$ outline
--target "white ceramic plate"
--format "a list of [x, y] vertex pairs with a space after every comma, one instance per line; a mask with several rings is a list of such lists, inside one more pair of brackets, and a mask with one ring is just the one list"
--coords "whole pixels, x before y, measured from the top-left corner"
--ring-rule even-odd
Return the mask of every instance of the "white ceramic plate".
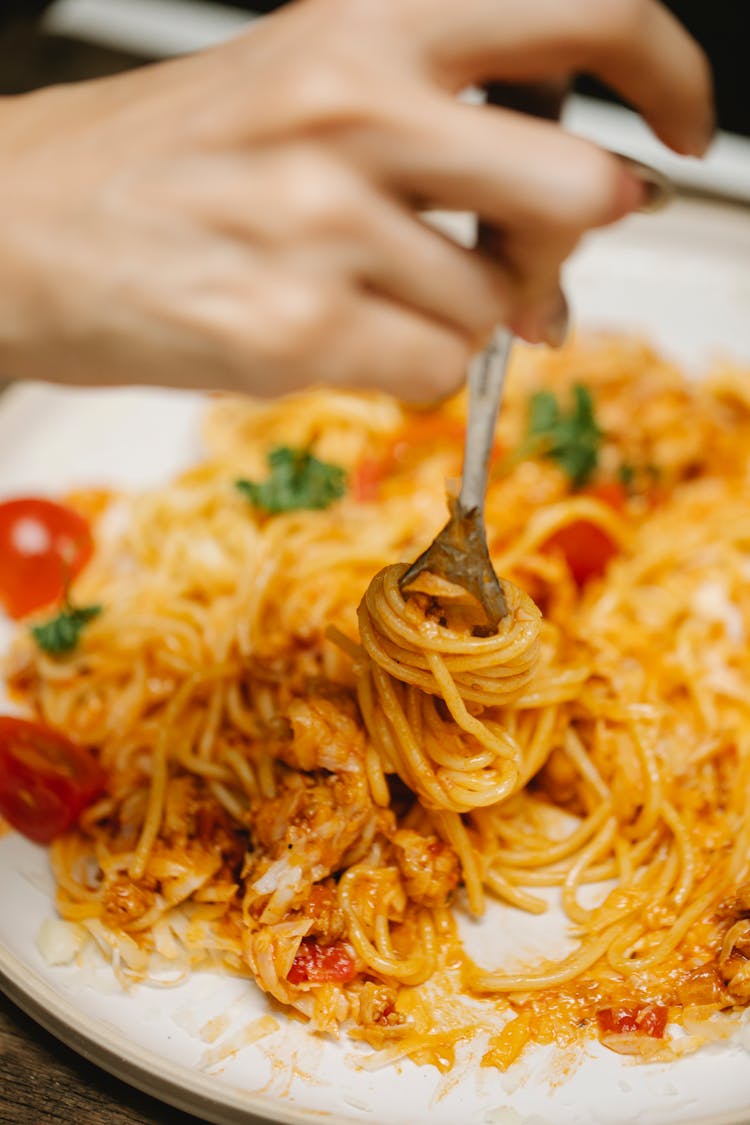
[[[739, 1042], [709, 1047], [672, 1065], [634, 1065], [594, 1044], [581, 1049], [566, 1072], [552, 1048], [537, 1049], [505, 1075], [478, 1067], [480, 1046], [468, 1044], [452, 1074], [410, 1064], [373, 1070], [362, 1065], [369, 1053], [348, 1041], [321, 1041], [274, 1012], [251, 983], [203, 973], [170, 990], [141, 986], [123, 993], [106, 965], [49, 967], [35, 943], [42, 924], [53, 915], [53, 889], [45, 852], [10, 833], [0, 840], [0, 983], [17, 1002], [69, 1044], [114, 1073], [162, 1099], [217, 1123], [283, 1122], [408, 1125], [428, 1119], [436, 1125], [594, 1125], [692, 1125], [747, 1122], [750, 1103], [750, 1059]], [[569, 269], [569, 284], [580, 323], [592, 327], [618, 327], [643, 332], [696, 370], [720, 353], [750, 360], [750, 211], [682, 202], [659, 217], [634, 217], [615, 231], [591, 239]], [[162, 481], [197, 455], [198, 396], [138, 390], [79, 392], [19, 385], [0, 400], [0, 495], [60, 491], [86, 483], [141, 487]], [[564, 948], [563, 924], [556, 912], [532, 919], [495, 904], [481, 923], [464, 923], [464, 935], [472, 951], [486, 964], [500, 963], [509, 954]]]

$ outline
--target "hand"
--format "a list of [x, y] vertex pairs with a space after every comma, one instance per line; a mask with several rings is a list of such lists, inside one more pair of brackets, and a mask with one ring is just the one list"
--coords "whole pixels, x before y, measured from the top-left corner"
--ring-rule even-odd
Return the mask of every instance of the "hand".
[[[616, 158], [553, 124], [506, 109], [460, 104], [455, 93], [477, 81], [564, 82], [573, 71], [593, 72], [637, 107], [660, 138], [678, 152], [700, 155], [712, 133], [710, 77], [702, 52], [657, 0], [504, 0], [301, 0], [216, 49], [105, 80], [52, 89], [0, 102], [0, 370], [7, 374], [86, 383], [144, 382], [278, 394], [311, 382], [383, 388], [414, 400], [447, 392], [461, 379], [468, 359], [500, 321], [531, 341], [559, 339], [564, 315], [558, 269], [585, 231], [616, 220], [645, 202], [645, 185]], [[472, 252], [428, 227], [418, 213], [426, 205], [477, 212], [494, 235]]]

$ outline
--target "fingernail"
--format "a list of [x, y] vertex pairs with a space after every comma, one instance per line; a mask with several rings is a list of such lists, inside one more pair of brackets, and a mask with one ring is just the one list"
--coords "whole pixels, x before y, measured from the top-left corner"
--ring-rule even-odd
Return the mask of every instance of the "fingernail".
[[686, 154], [694, 156], [698, 158], [704, 157], [716, 137], [717, 129], [716, 117], [712, 115], [707, 118], [702, 128], [697, 129], [686, 146]]
[[644, 197], [637, 210], [643, 213], [652, 213], [663, 209], [671, 202], [675, 194], [674, 186], [668, 178], [652, 167], [630, 157], [615, 153], [617, 157], [640, 182], [644, 190]]
[[564, 296], [561, 291], [558, 296], [553, 302], [551, 307], [542, 320], [541, 339], [551, 347], [560, 347], [566, 340], [569, 329], [569, 308]]

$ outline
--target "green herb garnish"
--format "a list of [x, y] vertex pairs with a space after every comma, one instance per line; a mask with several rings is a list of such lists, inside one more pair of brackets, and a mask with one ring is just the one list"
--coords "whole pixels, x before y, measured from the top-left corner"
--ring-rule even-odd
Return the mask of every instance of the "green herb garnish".
[[83, 607], [74, 607], [68, 601], [62, 611], [55, 617], [44, 623], [31, 628], [31, 632], [37, 644], [42, 650], [51, 655], [61, 655], [72, 651], [78, 643], [81, 631], [86, 625], [102, 611], [102, 605], [94, 605]]
[[243, 479], [237, 480], [234, 485], [255, 506], [271, 514], [302, 509], [325, 509], [342, 496], [346, 489], [346, 472], [342, 467], [319, 460], [306, 449], [296, 449], [286, 446], [280, 446], [271, 450], [268, 455], [269, 477], [264, 481], [259, 483]]
[[624, 461], [618, 468], [618, 479], [630, 495], [644, 494], [658, 484], [662, 475], [659, 467], [650, 462], [639, 465]]
[[631, 462], [623, 462], [619, 467], [617, 474], [619, 481], [628, 492], [632, 492], [635, 485], [636, 477], [636, 468]]
[[556, 462], [567, 474], [576, 488], [587, 483], [597, 467], [599, 449], [603, 435], [595, 420], [593, 399], [588, 388], [579, 384], [573, 387], [573, 402], [569, 411], [565, 412], [554, 395], [546, 391], [538, 392], [531, 397], [527, 433], [523, 448], [525, 455], [548, 457]]

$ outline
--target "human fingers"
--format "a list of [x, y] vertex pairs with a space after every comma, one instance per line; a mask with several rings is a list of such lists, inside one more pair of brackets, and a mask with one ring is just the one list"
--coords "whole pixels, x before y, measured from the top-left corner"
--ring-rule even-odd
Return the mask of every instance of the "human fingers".
[[277, 286], [272, 281], [261, 311], [256, 304], [241, 320], [236, 317], [220, 332], [226, 357], [227, 386], [262, 395], [285, 394], [315, 383], [380, 390], [412, 402], [427, 402], [453, 393], [463, 380], [473, 347], [464, 333], [365, 288], [320, 292], [311, 287], [311, 278], [302, 276], [293, 281], [287, 274]]
[[[291, 275], [317, 275], [319, 289], [330, 283], [362, 287], [453, 328], [481, 343], [495, 324], [508, 318], [514, 305], [515, 279], [499, 255], [478, 253], [465, 248], [423, 220], [402, 203], [379, 190], [345, 163], [302, 145], [278, 155], [219, 162], [222, 172], [179, 177], [169, 197], [179, 196], [210, 227], [272, 257], [276, 267], [286, 268]], [[247, 208], [248, 186], [263, 178], [273, 185], [273, 196], [261, 213]]]
[[587, 140], [567, 134], [556, 124], [504, 109], [464, 105], [442, 95], [431, 95], [410, 107], [399, 126], [381, 134], [373, 132], [351, 137], [350, 144], [358, 147], [361, 161], [379, 164], [390, 188], [398, 195], [418, 201], [429, 200], [431, 206], [474, 211], [491, 225], [500, 227], [535, 226], [578, 232], [617, 220], [644, 203], [647, 195], [642, 178], [629, 166]]
[[465, 378], [468, 363], [475, 349], [463, 333], [372, 292], [364, 292], [351, 309], [351, 313], [336, 345], [336, 353], [327, 366], [327, 377], [339, 385], [354, 385], [386, 391], [407, 402], [421, 403], [433, 401], [454, 393]]
[[369, 237], [356, 256], [355, 274], [365, 287], [387, 298], [460, 332], [479, 349], [496, 324], [507, 321], [514, 311], [516, 287], [514, 275], [501, 256], [465, 248], [395, 203], [386, 205], [381, 199], [379, 207], [373, 206], [367, 210]]
[[546, 343], [552, 346], [559, 346], [567, 336], [569, 318], [567, 301], [561, 287], [560, 276], [561, 264], [574, 249], [577, 239], [565, 238], [554, 242], [536, 229], [505, 232], [480, 225], [478, 239], [478, 247], [485, 257], [502, 261], [511, 279], [509, 287], [512, 293], [508, 315], [504, 322], [514, 333], [530, 343]]
[[[702, 156], [713, 134], [714, 120], [710, 66], [702, 49], [664, 5], [655, 0], [530, 0], [523, 4], [500, 3], [496, 0], [469, 0], [464, 5], [442, 5], [438, 15], [426, 0], [413, 0], [399, 9], [400, 26], [433, 74], [455, 91], [470, 82], [501, 78], [506, 81], [533, 81], [580, 71], [594, 74], [639, 110], [660, 138], [680, 153]], [[427, 8], [432, 9], [432, 19], [425, 18]]]

